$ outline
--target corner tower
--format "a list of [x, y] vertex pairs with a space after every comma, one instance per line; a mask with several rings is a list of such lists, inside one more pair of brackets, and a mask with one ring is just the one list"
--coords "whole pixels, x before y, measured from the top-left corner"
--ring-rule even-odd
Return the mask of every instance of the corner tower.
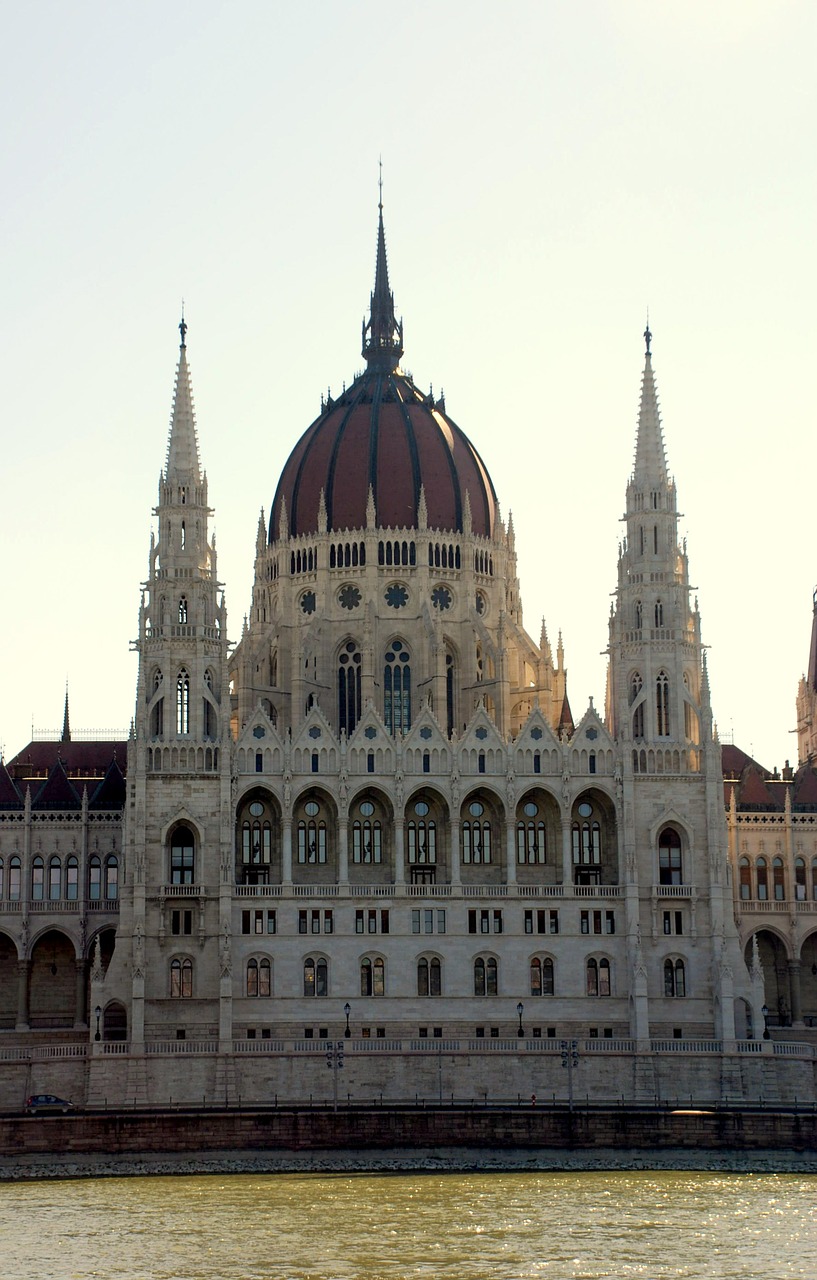
[[608, 686], [607, 723], [616, 739], [633, 744], [632, 763], [634, 772], [688, 773], [699, 770], [701, 734], [712, 730], [703, 671], [699, 613], [691, 605], [686, 545], [679, 545], [676, 486], [668, 471], [652, 362], [650, 328], [644, 333], [646, 347], [634, 463], [626, 494], [626, 535], [620, 547], [616, 599], [609, 626], [610, 679]]
[[800, 680], [796, 703], [798, 746], [798, 759], [800, 765], [812, 762], [817, 753], [817, 588], [814, 589], [812, 627], [807, 673]]
[[[148, 577], [142, 588], [138, 637], [133, 646], [139, 655], [136, 709], [128, 751], [126, 834], [126, 885], [114, 959], [98, 995], [101, 1005], [115, 999], [129, 1009], [129, 1038], [138, 1056], [145, 1039], [198, 1033], [189, 1020], [219, 1028], [229, 1023], [229, 961], [222, 963], [225, 945], [229, 956], [230, 888], [224, 868], [229, 866], [229, 791], [230, 769], [226, 613], [217, 573], [215, 539], [210, 537], [207, 477], [201, 469], [186, 344], [187, 325], [183, 319], [166, 461], [158, 486], [158, 539], [151, 535]], [[178, 995], [195, 996], [196, 1006], [169, 1001]]]

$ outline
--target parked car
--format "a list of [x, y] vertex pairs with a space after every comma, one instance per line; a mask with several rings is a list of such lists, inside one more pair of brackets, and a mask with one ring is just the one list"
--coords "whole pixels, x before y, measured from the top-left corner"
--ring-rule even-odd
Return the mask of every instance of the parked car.
[[66, 1114], [73, 1109], [73, 1104], [69, 1101], [50, 1094], [30, 1095], [26, 1101], [24, 1110], [27, 1114], [36, 1115], [40, 1114], [57, 1113]]

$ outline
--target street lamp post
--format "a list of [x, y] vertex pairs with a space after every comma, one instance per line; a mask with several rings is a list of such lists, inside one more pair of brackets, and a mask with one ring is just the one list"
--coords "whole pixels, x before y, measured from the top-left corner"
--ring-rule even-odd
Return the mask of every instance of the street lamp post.
[[95, 1009], [96, 1023], [96, 1029], [94, 1038], [97, 1043], [101, 1040], [100, 1023], [102, 1011], [101, 1006], [97, 1005]]
[[562, 1067], [567, 1069], [568, 1075], [568, 1095], [569, 1111], [573, 1111], [573, 1070], [579, 1066], [578, 1041], [574, 1039], [570, 1041], [564, 1040], [560, 1042], [560, 1046], [562, 1057]]
[[326, 1053], [327, 1068], [333, 1071], [333, 1110], [337, 1113], [338, 1105], [338, 1071], [344, 1067], [344, 1040], [339, 1040], [335, 1042], [328, 1042]]
[[351, 1037], [349, 1022], [351, 1010], [351, 1006], [348, 1000], [344, 1006], [344, 1011], [346, 1019], [346, 1025], [344, 1035], [347, 1040]]
[[769, 1012], [768, 1006], [764, 1003], [761, 1010], [764, 1021], [764, 1029], [763, 1036], [764, 1040], [770, 1039], [770, 1034], [767, 1021]]
[[524, 1006], [521, 1001], [517, 1004], [516, 1009], [519, 1020], [519, 1024], [517, 1034], [519, 1038], [523, 1038], [525, 1033], [522, 1023], [522, 1018]]

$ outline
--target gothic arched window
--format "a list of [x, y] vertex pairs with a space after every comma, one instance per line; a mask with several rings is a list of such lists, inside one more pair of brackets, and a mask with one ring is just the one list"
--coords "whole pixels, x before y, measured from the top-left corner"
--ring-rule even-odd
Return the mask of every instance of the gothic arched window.
[[67, 859], [66, 866], [66, 899], [70, 901], [76, 901], [78, 897], [79, 865], [78, 860], [75, 856], [71, 856]]
[[188, 620], [188, 604], [185, 596], [181, 596], [178, 605], [178, 622], [181, 624], [187, 624]]
[[354, 730], [361, 715], [361, 655], [354, 641], [348, 641], [338, 657], [338, 725], [340, 732], [345, 731], [348, 737]]
[[668, 997], [684, 997], [686, 993], [685, 968], [683, 960], [679, 959], [673, 960], [669, 958], [664, 961], [664, 995]]
[[[151, 736], [157, 737], [162, 735], [164, 731], [164, 718], [163, 714], [164, 708], [164, 697], [158, 697], [155, 702], [151, 714]], [[154, 672], [153, 681], [153, 695], [155, 696], [161, 688], [163, 683], [163, 674], [160, 668]]]
[[417, 988], [419, 996], [439, 996], [441, 992], [441, 967], [440, 960], [434, 956], [430, 959], [423, 957], [418, 961], [417, 972]]
[[172, 998], [192, 998], [193, 990], [192, 975], [193, 971], [192, 962], [189, 958], [176, 958], [171, 962], [170, 977], [170, 994]]
[[454, 730], [455, 702], [455, 666], [453, 654], [447, 649], [446, 654], [446, 710], [447, 732], [450, 738]]
[[410, 864], [435, 864], [437, 860], [437, 831], [435, 821], [429, 816], [430, 810], [427, 801], [419, 800], [413, 806], [414, 816], [407, 822], [408, 852], [408, 860]]
[[659, 838], [659, 884], [666, 885], [679, 885], [683, 883], [682, 870], [682, 852], [680, 834], [673, 828], [668, 826], [661, 834]]
[[476, 996], [497, 995], [497, 976], [498, 972], [496, 959], [492, 957], [485, 959], [478, 957], [474, 964], [474, 991]]
[[384, 718], [389, 733], [408, 732], [411, 725], [411, 678], [410, 655], [406, 646], [401, 640], [397, 639], [391, 643], [385, 655], [384, 672]]
[[170, 883], [178, 885], [192, 885], [194, 881], [194, 839], [192, 833], [187, 826], [179, 826], [174, 832], [171, 839], [170, 854]]
[[304, 804], [304, 817], [298, 821], [298, 862], [304, 864], [327, 863], [327, 829], [320, 804], [312, 798]]
[[661, 670], [656, 679], [656, 734], [660, 737], [670, 737], [669, 699], [669, 679], [665, 672]]
[[605, 958], [598, 960], [592, 958], [587, 961], [586, 970], [586, 990], [588, 996], [604, 996], [609, 997], [611, 993], [610, 972], [609, 960]]
[[320, 957], [316, 959], [309, 957], [304, 961], [304, 996], [309, 997], [315, 996], [321, 997], [328, 995], [328, 969], [326, 960]]
[[364, 864], [378, 864], [382, 862], [382, 824], [377, 816], [374, 803], [368, 799], [362, 799], [357, 807], [357, 814], [354, 818], [352, 827], [353, 841], [353, 862]]
[[58, 901], [61, 897], [62, 884], [61, 886], [62, 870], [59, 857], [52, 857], [49, 862], [48, 875], [48, 897], [50, 901]]
[[474, 799], [468, 806], [467, 815], [461, 823], [461, 846], [463, 863], [488, 864], [492, 862], [490, 815], [482, 801]]
[[546, 830], [544, 821], [541, 815], [539, 805], [532, 800], [528, 800], [522, 807], [522, 816], [518, 819], [516, 831], [517, 845], [517, 859], [520, 864], [540, 864], [546, 862]]
[[190, 680], [186, 668], [181, 668], [177, 680], [177, 734], [187, 736], [190, 732]]
[[362, 996], [383, 996], [385, 992], [385, 974], [384, 961], [380, 958], [371, 959], [365, 956], [360, 962], [360, 988]]
[[119, 879], [119, 869], [118, 858], [113, 854], [106, 857], [104, 868], [104, 896], [106, 900], [111, 901], [118, 899]]
[[549, 957], [534, 957], [530, 964], [530, 992], [532, 996], [554, 995], [554, 971], [553, 960]]

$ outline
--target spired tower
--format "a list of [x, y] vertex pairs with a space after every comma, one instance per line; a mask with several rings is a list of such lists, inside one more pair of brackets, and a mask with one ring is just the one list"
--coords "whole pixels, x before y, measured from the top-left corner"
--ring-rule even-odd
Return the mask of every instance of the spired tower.
[[[139, 655], [136, 709], [128, 750], [128, 801], [125, 844], [127, 875], [115, 956], [105, 982], [104, 1000], [121, 999], [130, 1009], [130, 1040], [135, 1052], [148, 1039], [174, 1038], [178, 1023], [169, 1013], [168, 997], [191, 996], [194, 956], [198, 974], [195, 1032], [201, 1034], [229, 1024], [229, 982], [220, 983], [225, 951], [229, 962], [230, 905], [229, 830], [222, 831], [222, 816], [229, 813], [230, 773], [226, 609], [217, 574], [215, 538], [210, 537], [207, 475], [201, 469], [186, 344], [187, 325], [182, 317], [180, 349], [166, 460], [158, 485], [158, 540], [151, 534], [148, 578], [143, 586], [135, 648]], [[223, 1018], [218, 1017], [220, 985], [228, 998]]]
[[[720, 747], [713, 726], [705, 655], [702, 647], [697, 602], [691, 606], [686, 544], [679, 545], [676, 487], [668, 471], [652, 363], [650, 327], [644, 333], [646, 348], [634, 463], [626, 494], [626, 535], [619, 549], [617, 594], [609, 623], [607, 725], [619, 745], [621, 774], [621, 843], [628, 909], [628, 951], [636, 1037], [647, 1039], [647, 997], [659, 997], [669, 1013], [665, 997], [696, 997], [700, 1034], [711, 1034], [713, 1010], [716, 1037], [735, 1039], [734, 987], [749, 987], [739, 950], [728, 878]], [[660, 951], [660, 964], [646, 963], [649, 951]]]
[[799, 683], [796, 703], [798, 746], [798, 760], [800, 765], [813, 762], [817, 754], [817, 587], [813, 599], [813, 613], [811, 639], [807, 672], [801, 679]]

